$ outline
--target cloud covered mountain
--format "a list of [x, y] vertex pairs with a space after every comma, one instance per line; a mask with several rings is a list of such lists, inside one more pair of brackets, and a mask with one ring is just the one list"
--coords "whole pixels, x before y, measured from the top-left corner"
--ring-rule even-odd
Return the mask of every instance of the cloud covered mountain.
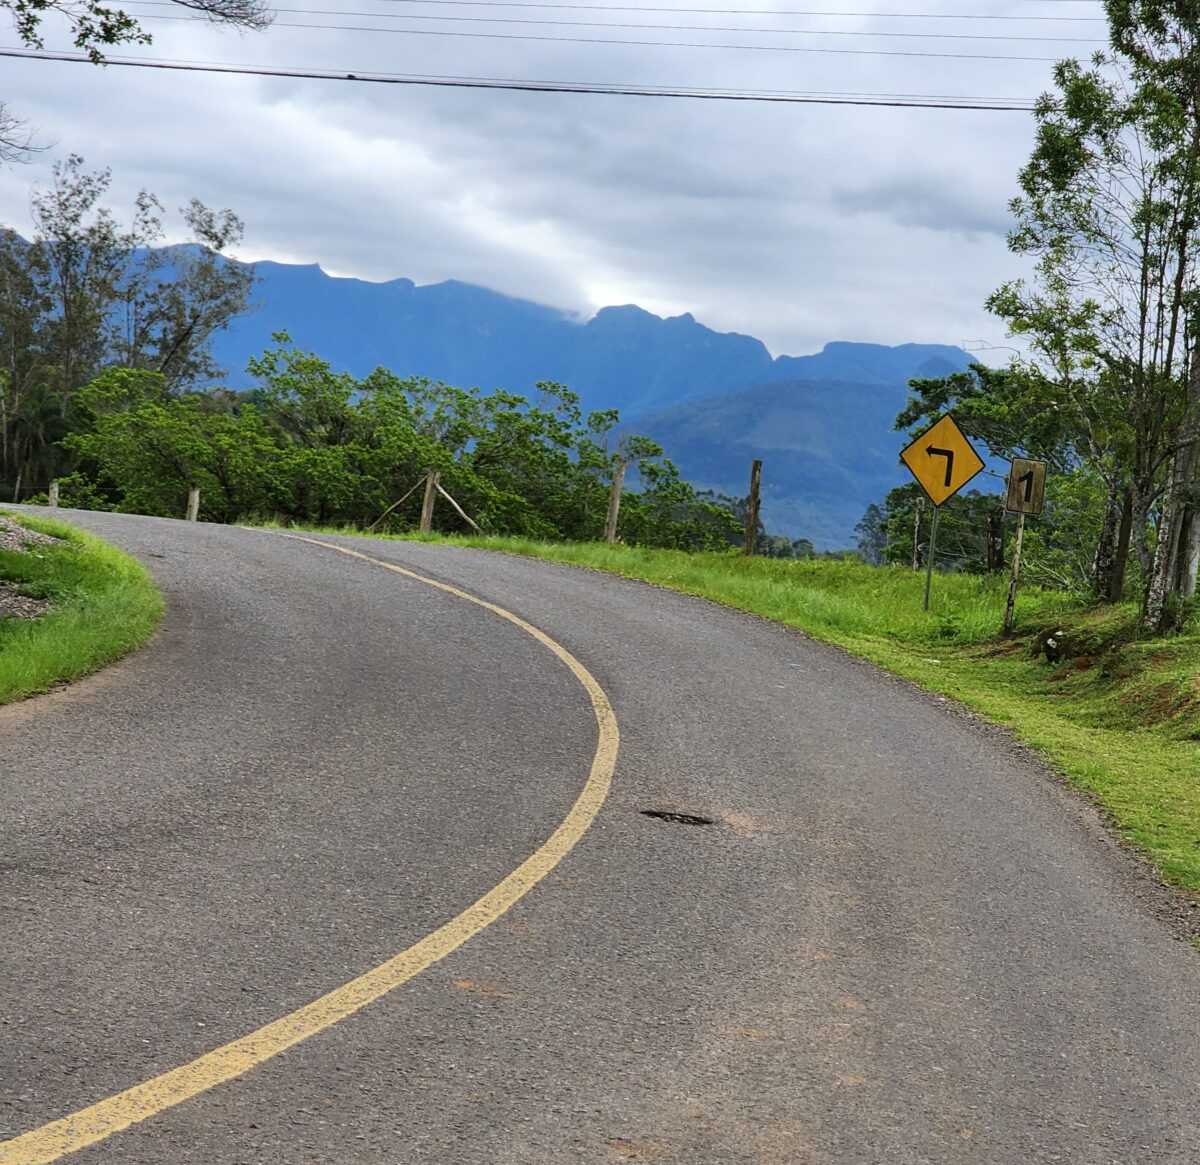
[[750, 458], [765, 460], [763, 521], [774, 531], [811, 539], [818, 547], [849, 545], [864, 508], [904, 478], [896, 460], [901, 439], [890, 430], [910, 377], [939, 375], [967, 366], [971, 358], [959, 348], [911, 343], [897, 347], [837, 342], [812, 355], [772, 357], [763, 343], [750, 336], [712, 331], [687, 314], [664, 319], [633, 305], [606, 307], [586, 321], [559, 310], [456, 281], [420, 286], [404, 278], [378, 284], [329, 276], [316, 266], [257, 263], [259, 308], [219, 336], [214, 347], [233, 387], [247, 387], [246, 360], [270, 344], [272, 332], [287, 329], [296, 345], [315, 352], [335, 367], [362, 376], [380, 364], [403, 376], [419, 375], [455, 384], [530, 394], [539, 380], [558, 380], [580, 394], [585, 409], [618, 408], [630, 426], [659, 440], [690, 481], [733, 494], [745, 493]]

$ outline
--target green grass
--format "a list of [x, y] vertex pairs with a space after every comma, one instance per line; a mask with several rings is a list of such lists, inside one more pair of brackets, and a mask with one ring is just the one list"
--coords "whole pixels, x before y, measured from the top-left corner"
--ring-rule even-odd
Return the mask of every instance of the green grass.
[[35, 545], [30, 552], [0, 551], [0, 579], [15, 583], [23, 594], [50, 600], [53, 605], [44, 617], [34, 620], [0, 619], [0, 705], [46, 690], [58, 682], [69, 681], [104, 666], [143, 643], [153, 631], [163, 610], [163, 600], [144, 568], [131, 557], [92, 536], [64, 524], [0, 511], [4, 516], [28, 528], [63, 539], [62, 545]]
[[[904, 568], [873, 568], [860, 563], [813, 560], [797, 562], [586, 544], [551, 544], [511, 538], [435, 538], [444, 541], [593, 568], [670, 587], [787, 624], [842, 647], [932, 691], [952, 697], [991, 721], [1007, 726], [1099, 805], [1121, 835], [1141, 852], [1166, 881], [1200, 892], [1200, 629], [1193, 624], [1182, 635], [1144, 643], [1136, 639], [1136, 611], [1130, 606], [1087, 609], [1063, 593], [1026, 587], [1018, 595], [1015, 640], [999, 642], [1008, 580], [959, 575], [934, 576], [931, 612], [922, 611], [924, 576]], [[1055, 666], [1031, 655], [1030, 644], [1036, 632], [1064, 628], [1072, 645], [1070, 658]]]

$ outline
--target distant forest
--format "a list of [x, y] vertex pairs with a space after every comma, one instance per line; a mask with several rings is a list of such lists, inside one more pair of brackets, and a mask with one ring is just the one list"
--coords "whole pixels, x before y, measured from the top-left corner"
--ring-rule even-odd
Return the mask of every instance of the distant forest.
[[[619, 532], [629, 544], [717, 550], [742, 543], [745, 502], [692, 489], [652, 440], [621, 432], [615, 409], [582, 414], [577, 396], [560, 383], [542, 382], [533, 401], [501, 390], [487, 394], [419, 378], [402, 379], [382, 368], [359, 380], [292, 346], [285, 333], [249, 365], [257, 387], [240, 393], [210, 386], [220, 377], [211, 355], [211, 339], [251, 305], [253, 274], [217, 258], [242, 236], [237, 215], [192, 202], [182, 211], [193, 238], [187, 245], [161, 249], [163, 208], [152, 194], [140, 194], [131, 224], [121, 225], [104, 203], [111, 175], [90, 170], [75, 156], [56, 166], [54, 186], [32, 196], [35, 233], [30, 241], [7, 229], [0, 234], [0, 497], [37, 501], [56, 480], [63, 505], [181, 516], [191, 487], [200, 487], [204, 518], [224, 522], [264, 519], [317, 525], [369, 525], [396, 530], [414, 526], [421, 495], [390, 509], [425, 474], [436, 470], [446, 491], [486, 532], [554, 539], [597, 539], [603, 529], [613, 476], [624, 462], [636, 487], [624, 492]], [[764, 535], [764, 549], [779, 555], [812, 548]], [[440, 509], [440, 529], [468, 529], [452, 508]]]

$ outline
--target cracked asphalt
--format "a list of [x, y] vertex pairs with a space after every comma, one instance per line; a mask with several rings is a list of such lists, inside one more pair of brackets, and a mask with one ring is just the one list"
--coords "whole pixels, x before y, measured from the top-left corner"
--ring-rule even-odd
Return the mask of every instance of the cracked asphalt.
[[[489, 928], [392, 994], [235, 1079], [64, 1159], [87, 1164], [500, 1165], [642, 1161], [694, 1164], [1196, 1165], [1200, 1143], [1200, 959], [1148, 907], [1137, 874], [1090, 810], [1005, 739], [901, 682], [783, 628], [661, 589], [586, 571], [459, 548], [320, 536], [462, 588], [526, 618], [573, 653], [609, 693], [622, 735], [613, 789], [598, 819], [556, 869]], [[168, 598], [168, 613], [154, 641], [126, 661], [62, 691], [0, 710], [0, 1142], [110, 1096], [276, 1019], [410, 946], [486, 893], [544, 842], [581, 792], [597, 742], [586, 692], [541, 643], [487, 611], [374, 565], [272, 533], [129, 516], [59, 512], [144, 559]], [[712, 816], [711, 827], [648, 819], [642, 809]]]

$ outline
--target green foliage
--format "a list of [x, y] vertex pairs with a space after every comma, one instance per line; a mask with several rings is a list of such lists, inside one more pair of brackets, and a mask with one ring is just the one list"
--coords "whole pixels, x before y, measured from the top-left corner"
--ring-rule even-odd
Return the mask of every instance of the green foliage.
[[[190, 486], [199, 486], [205, 519], [230, 522], [267, 518], [310, 525], [340, 523], [405, 530], [416, 523], [421, 490], [393, 508], [429, 470], [439, 471], [442, 486], [481, 527], [492, 532], [554, 539], [599, 537], [617, 460], [633, 462], [643, 488], [624, 494], [620, 533], [630, 543], [698, 549], [727, 547], [735, 527], [728, 509], [697, 496], [655, 443], [627, 434], [612, 451], [606, 446], [618, 420], [615, 411], [582, 416], [576, 395], [558, 383], [542, 382], [535, 403], [503, 390], [488, 394], [418, 378], [403, 380], [380, 368], [361, 380], [334, 370], [316, 355], [299, 350], [281, 333], [276, 345], [249, 363], [260, 385], [247, 395], [219, 392], [171, 394], [162, 373], [117, 369], [104, 372], [75, 396], [79, 427], [62, 441], [76, 456], [78, 471], [64, 482], [64, 503], [107, 504], [122, 511], [181, 516]], [[462, 531], [462, 521], [444, 501], [435, 511], [440, 528]]]
[[[1053, 489], [1048, 492], [1043, 514], [1026, 520], [1022, 556], [1022, 578], [1041, 586], [1069, 591], [1082, 597], [1091, 595], [1094, 549], [1100, 537], [1106, 499], [1104, 483], [1087, 464], [1070, 472], [1054, 476]], [[1135, 582], [1130, 582], [1131, 593], [1136, 590]]]
[[1056, 469], [1064, 469], [1079, 461], [1086, 439], [1070, 411], [1059, 407], [1054, 384], [1035, 370], [1016, 368], [996, 369], [977, 364], [967, 371], [936, 379], [915, 379], [909, 382], [910, 399], [896, 419], [895, 427], [917, 434], [949, 410], [966, 435], [980, 439], [995, 456], [1008, 458], [1020, 456], [1049, 461]]
[[883, 565], [888, 546], [888, 514], [884, 508], [872, 503], [867, 509], [862, 519], [855, 528], [855, 532], [858, 537], [858, 550], [864, 561], [873, 566]]
[[[149, 44], [153, 38], [140, 27], [134, 16], [101, 0], [0, 0], [0, 6], [12, 12], [16, 33], [23, 44], [35, 48], [43, 47], [41, 24], [46, 12], [53, 12], [66, 19], [76, 47], [84, 51], [94, 63], [103, 63], [105, 48], [125, 44]], [[262, 29], [270, 23], [270, 12], [262, 0], [175, 0], [181, 8], [205, 16], [210, 22], [246, 29]]]
[[[986, 494], [974, 489], [954, 495], [939, 508], [935, 568], [941, 571], [981, 574], [989, 571], [988, 546], [994, 523], [1003, 512], [1003, 498], [995, 494]], [[912, 567], [915, 536], [917, 539], [917, 564], [925, 565], [931, 530], [933, 507], [916, 482], [889, 491], [877, 520], [882, 526], [886, 540], [882, 558], [885, 563]], [[919, 530], [917, 519], [918, 506], [920, 510]]]
[[[703, 546], [697, 545], [695, 549], [720, 549], [723, 545], [744, 548], [746, 524], [749, 512], [749, 495], [737, 498], [710, 489], [700, 492], [697, 496], [702, 502], [710, 504], [718, 510], [725, 511], [728, 517], [721, 519], [715, 514], [712, 519], [716, 525], [712, 538]], [[767, 532], [760, 516], [755, 533], [754, 554], [759, 557], [783, 559], [812, 557], [815, 553], [813, 543], [808, 539], [791, 539], [785, 536]], [[718, 536], [719, 531], [725, 531], [725, 543], [721, 542]]]
[[217, 376], [210, 349], [213, 336], [246, 309], [253, 276], [249, 269], [223, 260], [219, 254], [240, 239], [241, 223], [230, 211], [213, 211], [194, 199], [182, 209], [193, 242], [188, 246], [154, 249], [163, 238], [162, 209], [156, 197], [144, 191], [137, 196], [131, 221], [123, 226], [104, 203], [112, 180], [108, 170], [90, 172], [74, 154], [54, 167], [54, 185], [31, 196], [36, 235], [28, 242], [10, 230], [0, 230], [0, 491], [16, 500], [43, 491], [51, 480], [73, 474], [76, 468], [64, 438], [87, 422], [89, 411], [80, 391], [110, 370], [153, 372], [161, 376], [160, 396], [176, 396]]
[[162, 600], [144, 568], [129, 556], [76, 529], [57, 523], [5, 514], [10, 519], [63, 540], [62, 546], [39, 546], [36, 553], [0, 551], [0, 577], [17, 584], [24, 593], [50, 600], [53, 606], [44, 617], [34, 620], [0, 619], [0, 704], [48, 689], [54, 683], [78, 677], [116, 659], [148, 639], [162, 613]]
[[[1168, 627], [1167, 596], [1188, 575], [1190, 510], [1180, 499], [1180, 488], [1200, 477], [1200, 379], [1195, 368], [1194, 330], [1200, 314], [1200, 88], [1200, 8], [1189, 0], [1106, 0], [1112, 53], [1056, 66], [1054, 91], [1038, 99], [1035, 149], [1019, 177], [1021, 194], [1011, 203], [1016, 222], [1009, 246], [1036, 262], [1034, 278], [1006, 283], [989, 299], [989, 307], [1029, 344], [1033, 360], [1026, 372], [1044, 409], [1067, 421], [1063, 432], [1107, 486], [1108, 508], [1095, 558], [1098, 591], [1116, 593], [1119, 580], [1105, 579], [1121, 556], [1113, 550], [1116, 525], [1111, 516], [1124, 502], [1132, 513], [1132, 546], [1145, 584], [1143, 619], [1148, 631]], [[1152, 539], [1146, 536], [1156, 512]]]

